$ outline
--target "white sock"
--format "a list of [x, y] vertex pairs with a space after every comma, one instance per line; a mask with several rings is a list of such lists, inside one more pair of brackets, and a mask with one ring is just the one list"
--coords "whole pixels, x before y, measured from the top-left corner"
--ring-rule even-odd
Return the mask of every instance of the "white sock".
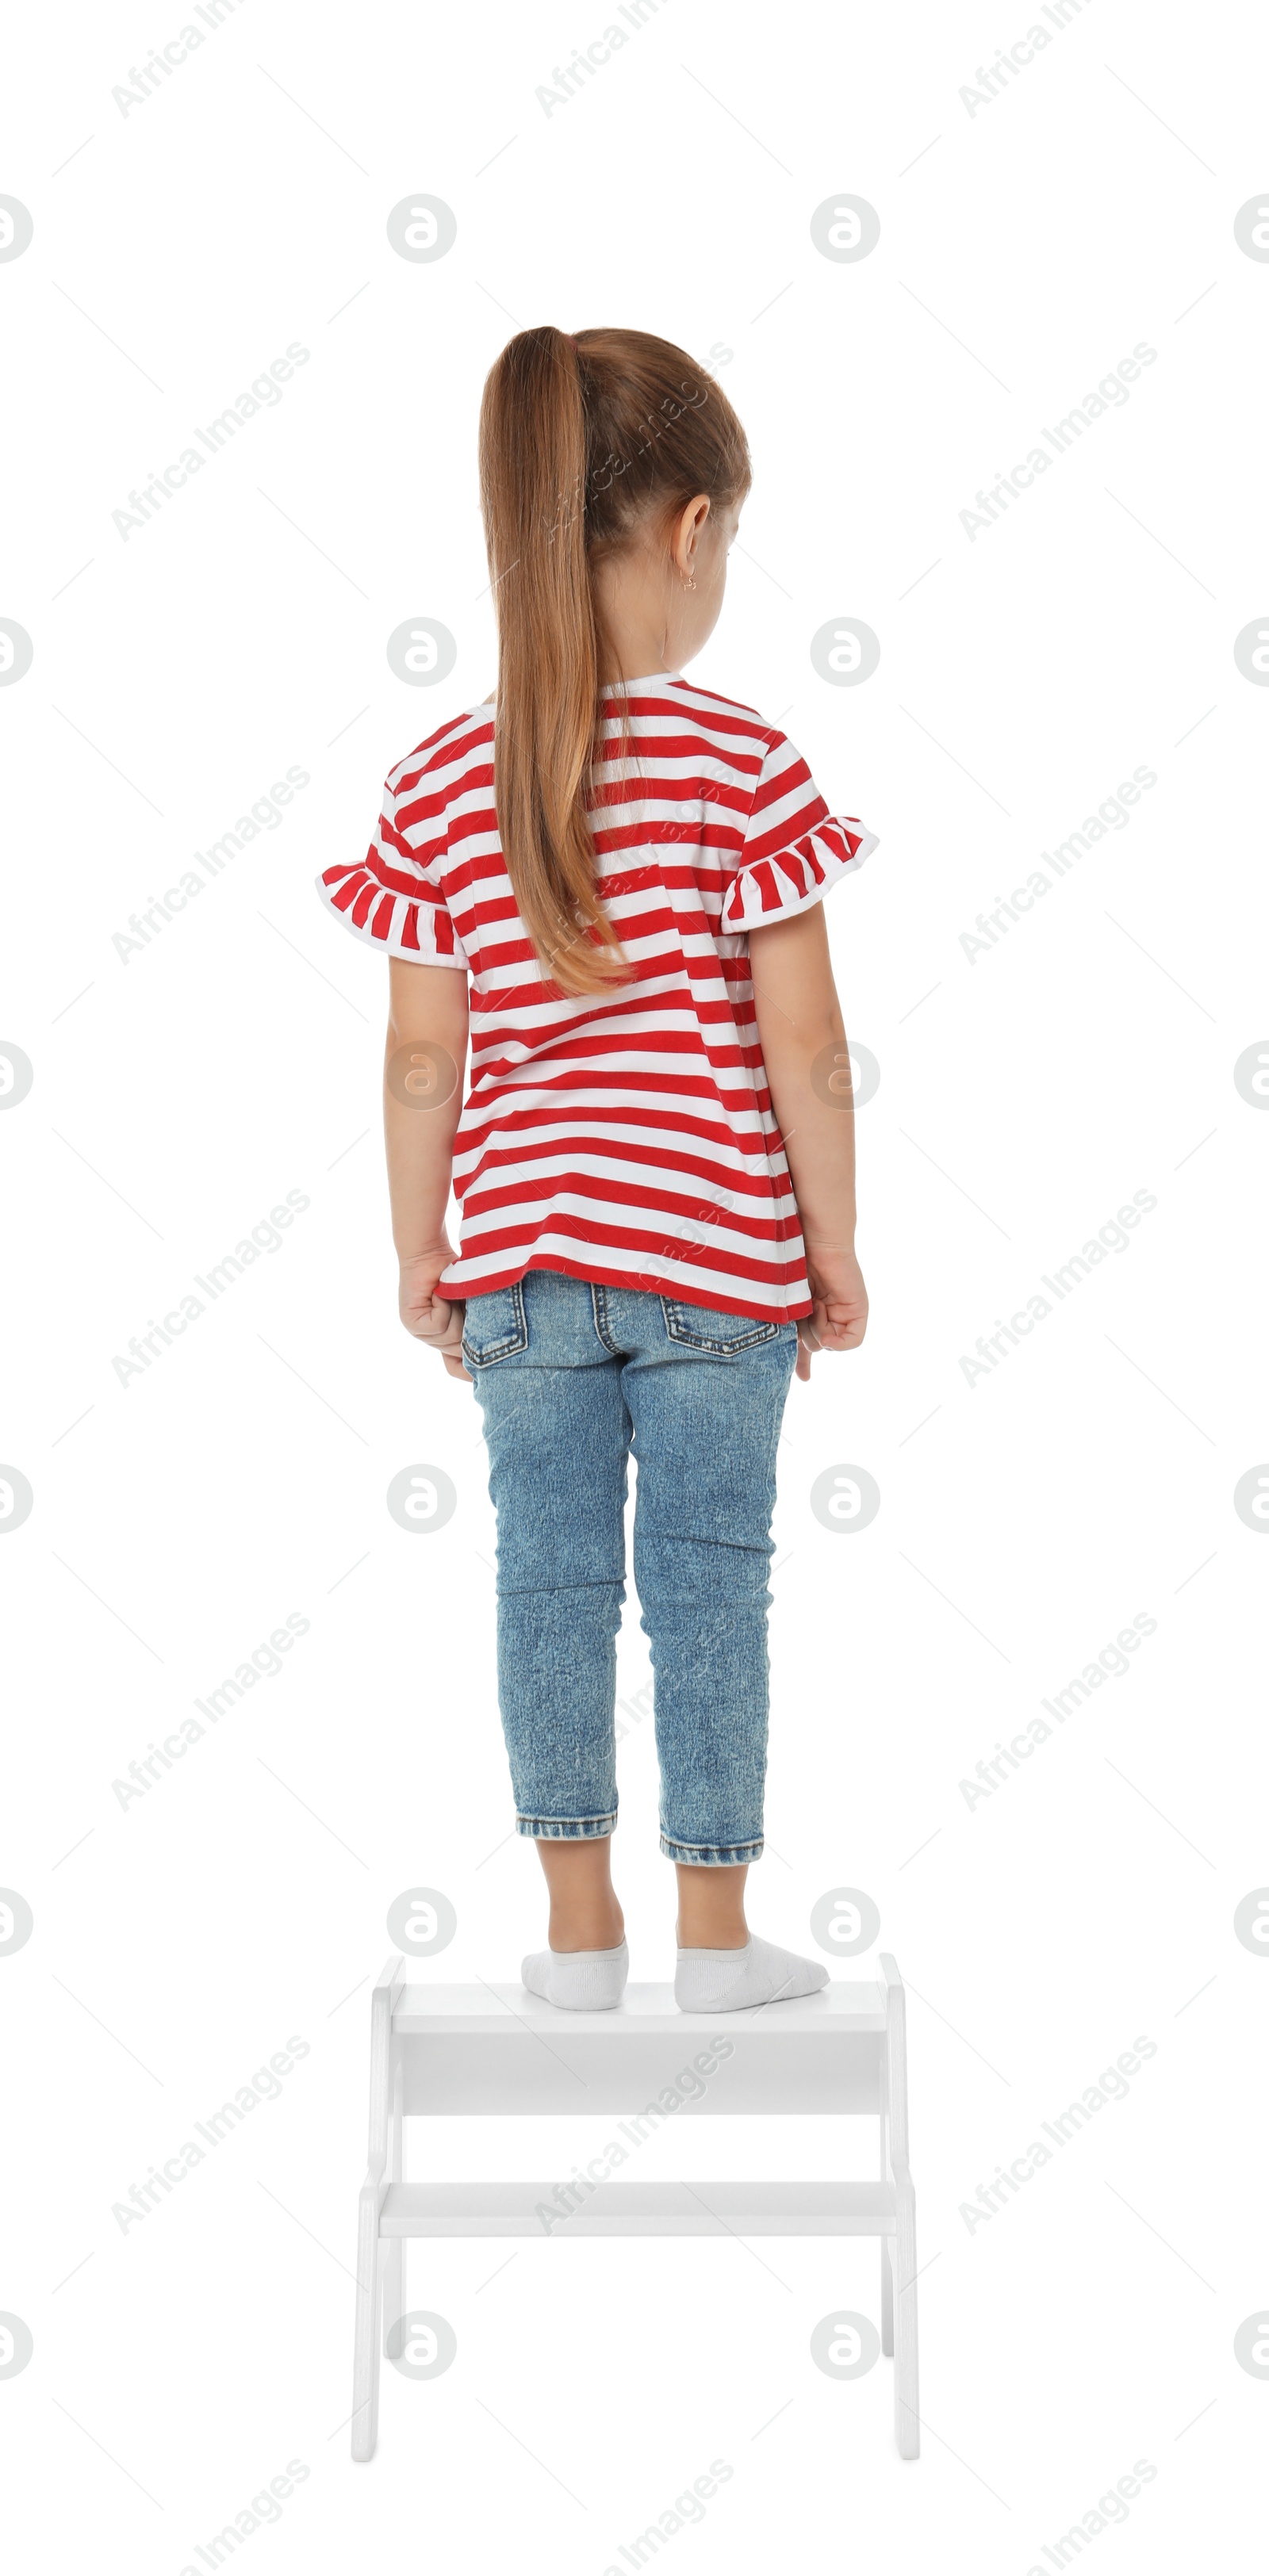
[[752, 1934], [743, 1949], [678, 1948], [674, 1991], [677, 2005], [686, 2012], [710, 2012], [736, 2010], [808, 1995], [821, 1989], [828, 1981], [828, 1969]]
[[628, 1976], [628, 1950], [624, 1938], [618, 1946], [610, 1949], [557, 1953], [549, 1949], [526, 1956], [522, 1963], [522, 1981], [530, 1992], [560, 2009], [597, 2012], [618, 2007]]

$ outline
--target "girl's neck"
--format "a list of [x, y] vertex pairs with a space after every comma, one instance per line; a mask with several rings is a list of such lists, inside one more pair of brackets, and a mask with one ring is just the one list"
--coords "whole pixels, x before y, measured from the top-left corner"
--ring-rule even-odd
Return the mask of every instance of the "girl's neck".
[[677, 667], [672, 655], [671, 640], [663, 628], [658, 630], [649, 622], [632, 620], [604, 627], [599, 636], [598, 675], [601, 687], [671, 671]]

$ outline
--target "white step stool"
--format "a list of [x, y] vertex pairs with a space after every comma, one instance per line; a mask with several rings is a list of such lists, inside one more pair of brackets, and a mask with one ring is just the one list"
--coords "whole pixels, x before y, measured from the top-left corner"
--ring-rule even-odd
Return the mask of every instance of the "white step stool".
[[562, 2012], [529, 1995], [522, 1986], [407, 1985], [403, 1957], [388, 1961], [372, 1996], [369, 2164], [360, 2195], [352, 2452], [354, 2461], [369, 2461], [376, 2447], [382, 2273], [387, 2274], [384, 2340], [404, 2311], [404, 2247], [409, 2237], [542, 2237], [538, 2204], [552, 2204], [552, 2181], [406, 2183], [403, 2179], [403, 2119], [464, 2114], [641, 2113], [695, 2056], [725, 2037], [732, 2049], [679, 2114], [872, 2113], [880, 2117], [879, 2181], [602, 2181], [557, 2230], [569, 2236], [877, 2235], [881, 2241], [881, 2350], [895, 2358], [895, 2436], [902, 2458], [919, 2453], [914, 2189], [908, 2166], [905, 1995], [893, 1957], [879, 1954], [880, 1984], [834, 1982], [810, 1997], [734, 2013], [682, 2014], [668, 1985], [630, 1985], [615, 2012]]

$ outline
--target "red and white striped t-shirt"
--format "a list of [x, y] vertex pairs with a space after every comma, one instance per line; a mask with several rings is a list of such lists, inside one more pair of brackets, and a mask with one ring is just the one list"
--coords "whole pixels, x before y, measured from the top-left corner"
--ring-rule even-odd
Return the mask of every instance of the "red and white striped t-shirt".
[[[793, 1320], [812, 1311], [799, 1220], [761, 1056], [748, 963], [748, 931], [800, 914], [867, 858], [876, 840], [855, 818], [832, 818], [796, 748], [753, 711], [670, 673], [614, 686], [605, 694], [591, 823], [601, 897], [632, 969], [629, 981], [599, 995], [563, 996], [544, 978], [517, 909], [494, 817], [493, 705], [475, 707], [444, 724], [389, 773], [378, 827], [364, 862], [327, 869], [318, 890], [357, 936], [390, 956], [470, 970], [471, 1083], [454, 1141], [454, 1190], [463, 1207], [460, 1252], [439, 1283], [459, 1297], [506, 1287], [534, 1268], [666, 1295], [745, 1316]], [[635, 763], [621, 768], [620, 698], [627, 698]]]

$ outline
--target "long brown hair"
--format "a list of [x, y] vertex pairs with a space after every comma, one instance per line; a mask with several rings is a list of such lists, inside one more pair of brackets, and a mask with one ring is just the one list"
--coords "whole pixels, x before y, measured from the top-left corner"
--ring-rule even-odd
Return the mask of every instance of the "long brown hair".
[[752, 474], [744, 430], [719, 387], [682, 349], [651, 334], [598, 328], [573, 337], [544, 325], [520, 332], [507, 344], [486, 379], [480, 421], [480, 488], [499, 645], [494, 749], [495, 801], [500, 838], [517, 905], [545, 975], [567, 994], [603, 992], [629, 970], [598, 893], [587, 802], [600, 718], [599, 635], [591, 578], [594, 565], [631, 543], [650, 516], [667, 522], [699, 493], [721, 510], [744, 496]]

